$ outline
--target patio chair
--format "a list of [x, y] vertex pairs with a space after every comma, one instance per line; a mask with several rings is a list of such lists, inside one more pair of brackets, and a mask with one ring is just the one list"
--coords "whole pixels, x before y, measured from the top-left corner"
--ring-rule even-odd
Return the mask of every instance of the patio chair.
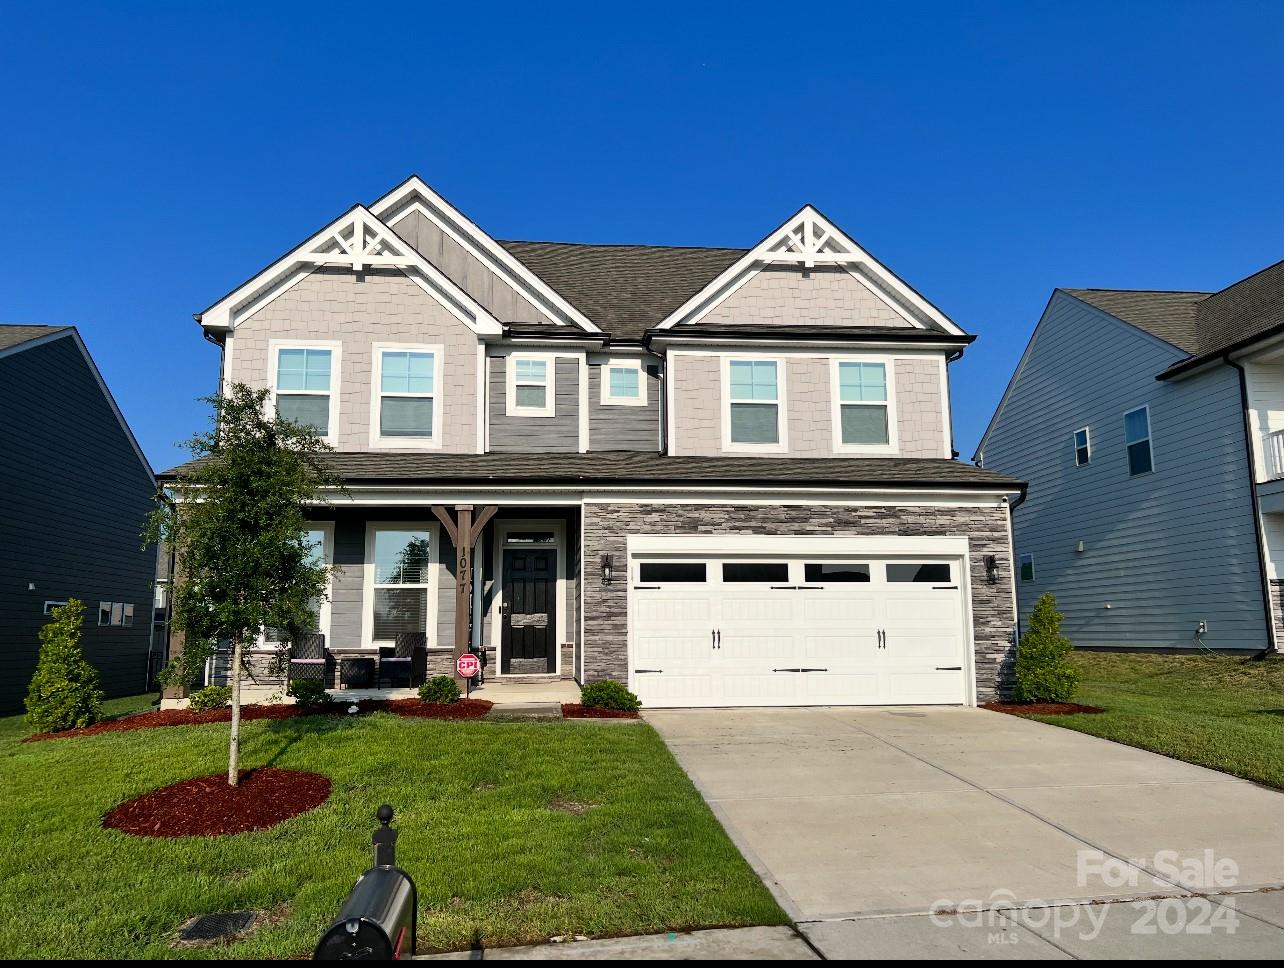
[[403, 632], [397, 634], [394, 647], [380, 647], [379, 672], [380, 685], [386, 682], [390, 688], [396, 686], [414, 687], [423, 683], [426, 677], [426, 632]]
[[325, 634], [317, 632], [308, 632], [295, 635], [291, 643], [288, 677], [288, 681], [305, 680], [317, 680], [325, 682], [327, 677], [328, 661]]

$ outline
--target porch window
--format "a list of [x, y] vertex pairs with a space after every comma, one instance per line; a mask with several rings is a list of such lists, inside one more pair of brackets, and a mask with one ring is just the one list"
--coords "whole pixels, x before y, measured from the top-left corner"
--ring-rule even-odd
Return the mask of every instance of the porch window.
[[507, 381], [508, 401], [507, 412], [512, 415], [531, 416], [554, 416], [553, 358], [511, 355], [508, 359]]
[[303, 347], [282, 347], [276, 351], [275, 401], [277, 413], [283, 418], [313, 429], [317, 436], [330, 436], [332, 350]]
[[[312, 528], [305, 531], [305, 541], [308, 548], [307, 563], [311, 565], [325, 565], [327, 561], [327, 531], [321, 528]], [[324, 620], [325, 598], [316, 598], [308, 603], [309, 623], [301, 631], [326, 631]], [[263, 645], [277, 646], [290, 640], [287, 631], [274, 628], [265, 628], [262, 638]]]
[[373, 613], [372, 638], [375, 643], [394, 641], [400, 632], [427, 632], [429, 609], [428, 599], [432, 568], [430, 532], [426, 529], [411, 529], [390, 528], [376, 530], [374, 537]]
[[431, 438], [435, 437], [436, 395], [436, 355], [433, 351], [381, 351], [380, 358], [379, 409], [379, 432], [382, 437], [411, 438]]
[[884, 363], [844, 362], [838, 364], [839, 415], [840, 439], [842, 445], [863, 445], [884, 446], [890, 442], [887, 368]]
[[779, 404], [778, 363], [773, 360], [732, 360], [729, 364], [730, 386], [730, 443], [735, 444], [779, 444]]
[[1148, 407], [1144, 406], [1124, 414], [1125, 440], [1127, 448], [1129, 475], [1134, 476], [1151, 472], [1153, 468], [1153, 458], [1151, 446], [1151, 436]]

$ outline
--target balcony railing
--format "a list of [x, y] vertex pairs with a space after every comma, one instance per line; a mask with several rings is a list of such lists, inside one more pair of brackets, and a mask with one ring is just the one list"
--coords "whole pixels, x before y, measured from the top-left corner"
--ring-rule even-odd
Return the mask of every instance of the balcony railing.
[[1284, 429], [1263, 435], [1262, 440], [1262, 451], [1267, 480], [1284, 479]]

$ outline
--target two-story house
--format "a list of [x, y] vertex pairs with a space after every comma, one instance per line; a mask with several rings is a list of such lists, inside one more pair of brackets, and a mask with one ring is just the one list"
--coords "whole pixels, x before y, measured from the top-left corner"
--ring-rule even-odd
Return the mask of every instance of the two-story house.
[[462, 649], [485, 650], [492, 675], [622, 680], [652, 706], [976, 702], [1000, 693], [1015, 619], [1008, 502], [1023, 490], [1017, 481], [952, 459], [948, 366], [973, 339], [816, 210], [807, 205], [749, 249], [498, 241], [414, 176], [369, 206], [357, 205], [195, 317], [222, 352], [222, 380], [269, 388], [277, 411], [315, 427], [337, 450], [326, 459], [347, 492], [315, 510], [315, 545], [339, 570], [318, 620], [331, 649], [375, 650], [405, 631], [426, 632], [432, 671], [448, 671]]
[[1280, 588], [1284, 581], [1284, 263], [1278, 263], [1217, 292], [1055, 290], [975, 455], [983, 466], [1019, 476], [1030, 483], [1029, 499], [1013, 509], [1021, 615], [1026, 615], [1039, 594], [1052, 591], [1066, 616], [1065, 631], [1080, 648], [1246, 651], [1277, 650], [1284, 641]]

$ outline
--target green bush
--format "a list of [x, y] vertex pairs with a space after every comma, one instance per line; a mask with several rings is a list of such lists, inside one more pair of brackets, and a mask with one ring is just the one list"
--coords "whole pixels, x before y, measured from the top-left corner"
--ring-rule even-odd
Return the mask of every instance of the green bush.
[[298, 705], [308, 707], [315, 707], [327, 705], [331, 702], [332, 698], [325, 689], [323, 682], [313, 679], [303, 679], [292, 681], [289, 685], [287, 691], [288, 695], [295, 699]]
[[228, 706], [231, 700], [232, 690], [230, 686], [209, 686], [193, 693], [189, 700], [189, 709], [198, 712], [217, 710]]
[[1014, 699], [1019, 702], [1038, 703], [1053, 703], [1068, 702], [1077, 694], [1082, 674], [1067, 660], [1073, 645], [1061, 633], [1062, 614], [1057, 611], [1055, 597], [1050, 593], [1046, 593], [1037, 600], [1029, 619], [1029, 629], [1019, 642], [1016, 655]]
[[642, 706], [639, 698], [619, 682], [612, 680], [601, 680], [583, 686], [581, 690], [581, 703], [584, 707], [630, 712], [637, 711]]
[[104, 694], [98, 673], [86, 660], [80, 646], [80, 642], [84, 605], [72, 598], [67, 604], [53, 610], [51, 620], [39, 630], [40, 647], [38, 663], [26, 697], [27, 723], [38, 732], [49, 732], [89, 726], [101, 719]]
[[419, 689], [419, 697], [422, 702], [435, 704], [450, 704], [458, 701], [462, 695], [454, 677], [442, 675], [434, 677], [426, 681]]

